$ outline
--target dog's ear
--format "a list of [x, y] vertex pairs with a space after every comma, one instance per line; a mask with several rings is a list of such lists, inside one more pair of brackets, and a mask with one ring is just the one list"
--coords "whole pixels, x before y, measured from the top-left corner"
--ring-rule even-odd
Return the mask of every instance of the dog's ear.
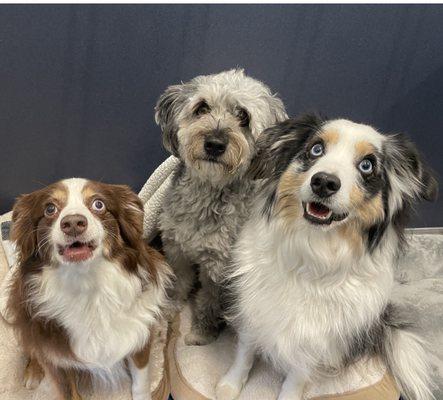
[[129, 186], [123, 185], [110, 185], [117, 201], [118, 209], [116, 217], [119, 225], [121, 235], [124, 241], [131, 247], [137, 249], [142, 240], [143, 234], [143, 217], [144, 213], [143, 206], [141, 199], [133, 192]]
[[270, 97], [269, 102], [270, 110], [272, 115], [274, 119], [273, 124], [279, 123], [285, 121], [288, 117], [283, 101], [276, 95]]
[[37, 225], [38, 221], [37, 208], [39, 204], [40, 195], [40, 191], [37, 191], [30, 194], [21, 195], [14, 204], [13, 209], [12, 218], [11, 239], [16, 245], [18, 250], [19, 262], [23, 263], [31, 257], [36, 254], [37, 244]]
[[188, 98], [188, 97], [185, 93], [185, 84], [175, 85], [168, 87], [158, 100], [155, 109], [155, 120], [162, 130], [163, 136], [163, 145], [170, 153], [178, 157], [178, 145], [177, 130], [178, 132], [177, 116], [182, 109]]
[[283, 173], [291, 161], [302, 152], [307, 141], [317, 132], [321, 129], [324, 119], [316, 115], [311, 114], [302, 116], [296, 119], [289, 119], [265, 130], [260, 135], [256, 144], [256, 154], [252, 161], [249, 173], [251, 177], [255, 179], [268, 178], [272, 177], [277, 178]]
[[422, 199], [430, 201], [436, 200], [438, 193], [438, 183], [432, 170], [426, 165], [414, 144], [403, 135], [393, 135], [388, 137], [385, 147], [386, 156], [385, 161], [388, 177], [393, 191], [397, 191], [402, 198], [408, 198], [408, 200], [415, 200]]

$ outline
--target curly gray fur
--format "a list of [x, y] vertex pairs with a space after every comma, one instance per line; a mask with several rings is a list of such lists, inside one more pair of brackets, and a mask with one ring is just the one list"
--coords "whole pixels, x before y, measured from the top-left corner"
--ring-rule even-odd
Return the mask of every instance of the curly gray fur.
[[[191, 331], [185, 338], [187, 344], [207, 344], [216, 337], [222, 324], [222, 297], [221, 282], [224, 270], [230, 262], [230, 251], [239, 230], [249, 213], [249, 202], [253, 195], [255, 184], [245, 176], [255, 152], [255, 143], [262, 130], [286, 118], [286, 113], [282, 101], [272, 93], [266, 85], [245, 75], [242, 70], [232, 70], [217, 74], [197, 77], [189, 82], [169, 87], [159, 99], [156, 109], [156, 120], [162, 130], [164, 144], [167, 150], [181, 159], [182, 163], [175, 175], [165, 200], [160, 220], [160, 226], [165, 254], [177, 277], [174, 296], [178, 300], [186, 300], [193, 285], [197, 270], [200, 287], [195, 295], [193, 306], [193, 319]], [[205, 154], [205, 140], [215, 136], [227, 142], [226, 151], [215, 159]]]

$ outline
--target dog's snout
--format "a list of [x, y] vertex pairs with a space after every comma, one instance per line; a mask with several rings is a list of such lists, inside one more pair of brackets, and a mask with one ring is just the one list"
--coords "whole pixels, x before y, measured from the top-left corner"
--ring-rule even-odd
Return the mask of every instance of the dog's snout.
[[205, 151], [209, 156], [216, 157], [221, 155], [225, 152], [228, 142], [227, 136], [225, 135], [218, 135], [214, 134], [209, 136], [205, 138], [204, 147]]
[[81, 234], [87, 229], [88, 223], [86, 217], [80, 214], [74, 214], [72, 215], [68, 215], [62, 218], [60, 222], [60, 229], [66, 234], [70, 236], [76, 236]]
[[320, 197], [325, 198], [331, 196], [339, 190], [341, 186], [341, 182], [339, 178], [335, 175], [323, 172], [319, 172], [312, 176], [310, 184], [313, 192]]

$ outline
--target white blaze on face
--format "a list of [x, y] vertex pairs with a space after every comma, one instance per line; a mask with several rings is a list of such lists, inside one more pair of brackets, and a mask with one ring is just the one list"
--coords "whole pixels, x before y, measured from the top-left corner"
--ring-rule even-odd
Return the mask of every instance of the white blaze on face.
[[[105, 235], [104, 229], [102, 224], [91, 212], [88, 205], [85, 202], [83, 191], [88, 181], [80, 178], [71, 178], [61, 182], [66, 187], [67, 197], [67, 201], [65, 206], [60, 212], [51, 229], [51, 239], [55, 247], [54, 252], [55, 256], [58, 261], [63, 263], [85, 261], [85, 259], [92, 258], [96, 254], [101, 252], [102, 242]], [[87, 219], [87, 228], [81, 235], [74, 237], [65, 234], [61, 228], [61, 221], [66, 217], [72, 215], [81, 215]]]
[[346, 120], [333, 120], [322, 127], [319, 137], [325, 137], [324, 150], [324, 154], [317, 159], [312, 167], [307, 172], [307, 177], [301, 188], [301, 200], [306, 202], [312, 199], [312, 192], [310, 184], [312, 176], [319, 172], [323, 172], [337, 176], [340, 180], [341, 186], [338, 192], [331, 197], [328, 204], [333, 208], [335, 212], [346, 212], [350, 204], [350, 198], [352, 189], [358, 182], [360, 173], [358, 169], [359, 153], [359, 149], [365, 146], [371, 146], [377, 150], [381, 150], [384, 137], [370, 126], [359, 124]]

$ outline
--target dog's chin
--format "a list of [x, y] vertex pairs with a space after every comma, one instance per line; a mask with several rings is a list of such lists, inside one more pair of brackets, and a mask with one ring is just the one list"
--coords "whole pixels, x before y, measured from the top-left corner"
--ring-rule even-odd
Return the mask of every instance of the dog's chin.
[[302, 202], [304, 212], [303, 217], [311, 224], [315, 226], [323, 227], [323, 228], [332, 226], [345, 221], [348, 216], [348, 213], [336, 212], [333, 209], [322, 203], [317, 201]]
[[90, 261], [95, 258], [97, 251], [97, 243], [95, 240], [87, 241], [77, 240], [67, 244], [57, 245], [57, 257], [62, 263], [77, 264], [84, 263]]
[[231, 181], [237, 177], [241, 176], [241, 172], [242, 170], [241, 165], [234, 167], [229, 165], [221, 159], [214, 158], [208, 157], [201, 157], [203, 158], [198, 158], [187, 164], [192, 170], [200, 179], [214, 183], [224, 184]]

